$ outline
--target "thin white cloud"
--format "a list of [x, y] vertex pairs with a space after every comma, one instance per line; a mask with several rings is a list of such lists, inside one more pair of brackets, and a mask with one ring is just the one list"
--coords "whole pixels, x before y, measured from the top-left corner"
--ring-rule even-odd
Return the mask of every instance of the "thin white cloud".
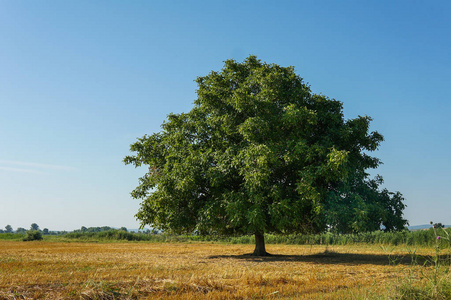
[[45, 174], [44, 172], [36, 170], [30, 169], [17, 168], [11, 167], [4, 167], [0, 166], [0, 170], [16, 172], [26, 173], [35, 174]]
[[44, 164], [40, 163], [25, 162], [21, 161], [0, 160], [0, 164], [3, 165], [17, 166], [21, 167], [25, 167], [26, 169], [19, 168], [13, 167], [1, 167], [3, 170], [7, 169], [14, 170], [12, 169], [22, 170], [26, 170], [35, 171], [34, 169], [40, 169], [55, 170], [72, 171], [76, 170], [75, 168], [61, 165]]

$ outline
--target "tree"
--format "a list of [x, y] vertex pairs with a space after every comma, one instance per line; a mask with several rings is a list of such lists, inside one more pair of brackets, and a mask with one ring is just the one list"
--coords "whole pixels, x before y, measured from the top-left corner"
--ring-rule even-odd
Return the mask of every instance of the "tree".
[[404, 198], [400, 192], [393, 193], [385, 189], [380, 190], [379, 187], [383, 182], [382, 176], [377, 176], [373, 179], [368, 179], [367, 174], [362, 178], [355, 174], [348, 175], [347, 179], [334, 188], [329, 190], [328, 196], [325, 203], [325, 220], [331, 231], [337, 233], [350, 233], [380, 230], [382, 228], [386, 231], [404, 230], [408, 220], [402, 219], [403, 211], [406, 206], [403, 202]]
[[44, 228], [42, 233], [45, 235], [48, 235], [49, 233], [49, 229], [48, 228]]
[[242, 63], [227, 59], [222, 70], [197, 79], [198, 89], [193, 109], [189, 113], [169, 114], [167, 121], [162, 124], [162, 131], [138, 139], [130, 148], [135, 155], [126, 156], [123, 162], [137, 166], [148, 165], [148, 172], [139, 180], [140, 184], [131, 194], [133, 198], [143, 200], [136, 216], [142, 227], [147, 224], [157, 229], [176, 233], [223, 234], [254, 234], [256, 243], [253, 255], [267, 255], [264, 240], [264, 232], [283, 233], [311, 233], [324, 231], [333, 219], [329, 205], [334, 201], [340, 205], [344, 201], [356, 202], [356, 197], [345, 197], [339, 190], [349, 186], [353, 193], [358, 193], [346, 179], [352, 178], [359, 184], [367, 178], [366, 168], [376, 168], [380, 163], [379, 159], [369, 156], [366, 152], [376, 150], [383, 138], [378, 132], [369, 132], [370, 117], [366, 116], [344, 121], [341, 102], [312, 92], [299, 76], [295, 74], [294, 68], [263, 63], [254, 56], [250, 56]]
[[30, 227], [30, 230], [35, 231], [39, 231], [39, 227], [36, 223], [32, 223]]
[[21, 234], [25, 234], [26, 233], [26, 229], [21, 227], [18, 227], [16, 231], [16, 233]]
[[434, 223], [433, 226], [433, 228], [438, 228], [438, 229], [442, 228], [446, 228], [445, 227], [442, 223]]
[[5, 232], [8, 233], [13, 233], [13, 229], [11, 225], [6, 225], [5, 228]]

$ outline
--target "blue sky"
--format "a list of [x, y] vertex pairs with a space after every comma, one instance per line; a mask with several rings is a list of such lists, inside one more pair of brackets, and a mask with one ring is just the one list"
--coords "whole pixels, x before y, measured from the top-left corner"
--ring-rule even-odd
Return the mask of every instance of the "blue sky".
[[424, 224], [431, 221], [451, 224], [451, 161], [449, 157], [451, 121], [451, 60], [451, 5], [449, 1], [107, 1], [0, 1], [0, 226], [27, 227], [34, 222], [51, 230], [71, 230], [85, 226], [109, 226], [135, 228], [140, 226], [134, 217], [140, 204], [129, 195], [145, 170], [123, 165], [122, 160], [129, 152], [129, 146], [138, 137], [158, 131], [167, 114], [189, 111], [195, 98], [195, 78], [222, 68], [224, 60], [232, 58], [241, 61], [251, 53], [269, 63], [294, 67], [314, 91], [342, 101], [346, 118], [368, 115], [374, 118], [371, 129], [384, 134], [385, 140], [375, 155], [385, 163], [372, 173], [384, 176], [386, 189], [403, 193], [407, 206], [405, 214], [411, 225]]

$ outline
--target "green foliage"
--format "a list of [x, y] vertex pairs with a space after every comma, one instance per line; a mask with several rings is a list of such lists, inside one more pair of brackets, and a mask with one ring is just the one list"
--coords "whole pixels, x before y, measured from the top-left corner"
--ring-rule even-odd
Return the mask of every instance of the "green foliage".
[[[392, 245], [425, 246], [435, 246], [435, 237], [434, 232], [431, 228], [430, 230], [425, 230], [409, 232], [409, 231], [388, 232], [380, 231], [366, 232], [354, 234], [334, 234], [330, 232], [321, 234], [303, 235], [266, 235], [267, 243], [284, 244], [315, 244], [338, 245], [342, 245], [358, 243], [381, 245]], [[447, 233], [451, 233], [451, 229], [447, 229]]]
[[0, 233], [0, 240], [5, 240], [18, 241], [23, 240], [23, 239], [25, 236], [25, 234], [11, 233]]
[[407, 300], [447, 300], [451, 299], [451, 282], [448, 280], [439, 283], [438, 285], [434, 285], [430, 283], [422, 286], [413, 285], [409, 282], [399, 286], [397, 290], [399, 295], [394, 299]]
[[98, 227], [91, 227], [87, 228], [84, 226], [83, 226], [78, 230], [73, 231], [76, 232], [89, 232], [91, 233], [102, 232], [114, 230], [114, 229], [108, 226]]
[[379, 166], [380, 161], [366, 153], [376, 150], [383, 138], [378, 132], [369, 132], [370, 117], [359, 117], [349, 120], [344, 119], [341, 102], [311, 92], [310, 87], [294, 72], [294, 68], [263, 63], [254, 56], [250, 56], [242, 63], [227, 59], [222, 70], [197, 79], [198, 89], [193, 109], [187, 113], [169, 115], [160, 132], [144, 136], [130, 146], [135, 155], [125, 157], [124, 162], [136, 166], [148, 166], [148, 171], [139, 181], [139, 185], [132, 193], [132, 197], [143, 200], [136, 216], [143, 226], [147, 224], [167, 232], [236, 235], [260, 233], [312, 233], [324, 231], [328, 224], [336, 232], [353, 232], [376, 230], [383, 224], [387, 230], [403, 229], [406, 221], [401, 218], [403, 207], [401, 195], [378, 190], [381, 179], [369, 180], [365, 170]]
[[75, 231], [64, 235], [64, 238], [84, 240], [87, 241], [138, 241], [161, 242], [182, 242], [190, 240], [182, 236], [163, 235], [159, 235], [146, 233], [139, 233], [129, 232], [122, 230], [111, 229], [106, 231]]
[[5, 232], [8, 233], [13, 233], [13, 229], [11, 225], [6, 225], [5, 228]]
[[336, 188], [330, 190], [326, 199], [325, 220], [333, 232], [342, 233], [364, 232], [380, 230], [381, 224], [385, 231], [399, 231], [405, 229], [407, 221], [401, 217], [406, 206], [403, 202], [404, 199], [399, 192], [394, 193], [390, 192], [386, 189], [380, 190], [379, 187], [383, 182], [382, 177], [378, 176], [373, 179], [368, 179], [360, 174], [353, 172], [346, 181], [341, 182]]
[[18, 227], [16, 231], [16, 233], [21, 234], [25, 234], [26, 233], [26, 229], [21, 227]]
[[146, 240], [144, 235], [135, 234], [131, 233], [121, 230], [114, 230], [113, 229], [106, 231], [83, 231], [85, 232], [77, 231], [66, 234], [65, 237], [74, 239], [97, 240], [95, 239], [102, 240], [120, 240], [135, 241]]
[[433, 226], [433, 228], [438, 228], [436, 229], [445, 228], [445, 226], [441, 223], [434, 223]]
[[30, 230], [35, 231], [39, 231], [40, 230], [38, 225], [36, 223], [32, 223], [30, 227]]
[[40, 231], [36, 230], [30, 230], [26, 232], [26, 236], [23, 239], [23, 241], [36, 241], [41, 240], [43, 239], [42, 234]]
[[[290, 234], [286, 235], [276, 234], [265, 234], [265, 240], [270, 244], [314, 245], [335, 245], [366, 244], [396, 246], [400, 245], [424, 247], [436, 247], [436, 237], [433, 229], [425, 230], [409, 232], [410, 231], [390, 232], [378, 231], [353, 234], [335, 234], [330, 232], [318, 234]], [[160, 242], [213, 242], [237, 244], [255, 244], [254, 236], [250, 235], [234, 235], [230, 236], [216, 235], [195, 235], [191, 234], [187, 235], [157, 234], [126, 232], [119, 230], [111, 230], [102, 232], [74, 232], [64, 235], [64, 238], [85, 240], [88, 241], [135, 241]], [[451, 233], [451, 228], [447, 228], [446, 232], [449, 236]], [[15, 238], [14, 233], [10, 237]], [[447, 235], [442, 232], [443, 237]], [[4, 234], [0, 234], [0, 239]]]

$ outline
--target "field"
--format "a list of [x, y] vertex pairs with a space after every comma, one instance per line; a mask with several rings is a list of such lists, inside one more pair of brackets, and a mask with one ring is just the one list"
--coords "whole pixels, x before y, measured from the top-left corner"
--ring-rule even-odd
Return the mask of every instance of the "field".
[[[245, 255], [253, 250], [253, 245], [237, 245], [202, 243], [105, 243], [0, 241], [0, 299], [284, 299], [387, 299], [399, 295], [400, 287], [407, 285], [420, 285], [428, 281], [429, 275], [434, 273], [433, 268], [420, 264], [412, 266], [408, 248], [401, 246], [387, 248], [361, 245], [329, 246], [267, 245], [267, 250], [276, 255], [260, 258]], [[434, 255], [425, 248], [417, 250], [417, 254]]]

